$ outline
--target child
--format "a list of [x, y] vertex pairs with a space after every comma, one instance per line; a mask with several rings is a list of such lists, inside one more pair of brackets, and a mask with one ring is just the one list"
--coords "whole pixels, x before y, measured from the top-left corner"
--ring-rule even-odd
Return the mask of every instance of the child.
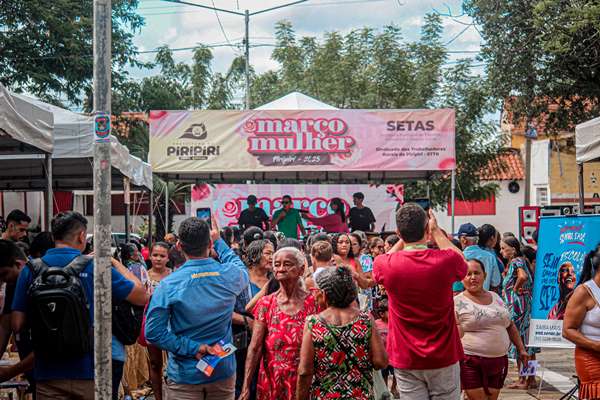
[[393, 246], [400, 240], [399, 236], [395, 234], [393, 234], [386, 237], [384, 245], [384, 250], [386, 253], [390, 251]]
[[[387, 350], [388, 324], [388, 302], [387, 298], [382, 298], [377, 305], [377, 312], [378, 318], [375, 322], [375, 325], [378, 331], [382, 338], [384, 345]], [[394, 369], [392, 366], [388, 366], [388, 367], [381, 370], [384, 381], [388, 384], [388, 378], [391, 374], [392, 380], [392, 387], [391, 391], [394, 398], [400, 397], [397, 391], [397, 383], [394, 374]]]

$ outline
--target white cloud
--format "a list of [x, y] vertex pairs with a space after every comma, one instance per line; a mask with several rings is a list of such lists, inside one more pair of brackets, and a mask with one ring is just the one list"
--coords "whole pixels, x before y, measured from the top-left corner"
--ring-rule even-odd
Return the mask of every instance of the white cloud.
[[[400, 0], [401, 4], [396, 0], [374, 0], [358, 2], [354, 0], [310, 0], [305, 4], [301, 4], [250, 17], [250, 29], [251, 43], [274, 43], [274, 28], [277, 21], [285, 20], [291, 21], [298, 36], [314, 36], [321, 39], [324, 33], [334, 31], [344, 33], [367, 26], [377, 30], [388, 24], [393, 23], [399, 26], [407, 40], [417, 40], [426, 14], [436, 9], [445, 13], [448, 3], [456, 14], [461, 8], [461, 0]], [[194, 46], [198, 43], [211, 44], [221, 44], [226, 42], [214, 12], [210, 10], [158, 1], [142, 0], [139, 12], [146, 17], [146, 25], [135, 39], [136, 44], [141, 48], [152, 49], [165, 44], [173, 48]], [[219, 12], [219, 16], [224, 30], [231, 42], [240, 44], [244, 33], [244, 17]], [[272, 47], [251, 48], [251, 63], [258, 72], [276, 68], [277, 64], [271, 58]], [[228, 47], [218, 47], [213, 49], [213, 70], [224, 73], [238, 52]], [[471, 27], [457, 38], [449, 48], [459, 50], [478, 50], [480, 35]], [[249, 9], [255, 11], [287, 3], [290, 0], [239, 0], [239, 10]], [[449, 18], [444, 18], [444, 38], [446, 42], [459, 33], [465, 26], [453, 21]], [[237, 11], [238, 0], [214, 0], [215, 6]], [[192, 55], [191, 51], [175, 52], [176, 61], [190, 61]], [[199, 4], [212, 6], [211, 0], [195, 0]], [[147, 71], [131, 71], [138, 75], [147, 75]], [[462, 17], [461, 20], [469, 21], [468, 17]]]

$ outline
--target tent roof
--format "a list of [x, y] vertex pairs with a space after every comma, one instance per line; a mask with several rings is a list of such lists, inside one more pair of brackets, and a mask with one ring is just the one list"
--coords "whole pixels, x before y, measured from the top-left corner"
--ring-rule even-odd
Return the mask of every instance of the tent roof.
[[600, 117], [587, 121], [576, 126], [575, 140], [576, 142], [576, 159], [577, 163], [582, 163], [594, 161], [600, 159]]
[[[54, 148], [52, 153], [53, 161], [53, 186], [57, 190], [87, 189], [93, 187], [94, 123], [93, 117], [79, 114], [63, 109], [23, 95], [14, 95], [15, 98], [51, 113], [54, 117]], [[18, 157], [5, 156], [0, 159], [0, 190], [42, 190], [46, 184], [46, 174], [43, 159], [36, 157]], [[113, 188], [123, 188], [122, 177], [128, 177], [133, 185], [152, 188], [152, 170], [150, 165], [131, 155], [128, 149], [120, 143], [115, 137], [111, 135], [111, 145], [112, 181]]]
[[256, 108], [256, 110], [336, 110], [337, 108], [317, 100], [311, 97], [298, 92], [292, 92], [292, 93]]
[[23, 100], [19, 97], [10, 93], [1, 83], [0, 85], [0, 154], [17, 154], [48, 153], [52, 152], [53, 148], [52, 130], [53, 126], [53, 114], [47, 110]]

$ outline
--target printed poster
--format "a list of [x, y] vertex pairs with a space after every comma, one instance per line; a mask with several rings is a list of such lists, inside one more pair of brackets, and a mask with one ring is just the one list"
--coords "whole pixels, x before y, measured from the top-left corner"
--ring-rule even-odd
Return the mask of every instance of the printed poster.
[[[249, 194], [254, 194], [258, 200], [258, 206], [264, 209], [268, 216], [272, 217], [275, 210], [281, 208], [281, 199], [285, 194], [292, 196], [293, 208], [308, 210], [312, 215], [319, 216], [327, 215], [329, 202], [332, 198], [339, 197], [344, 203], [347, 214], [352, 206], [352, 195], [357, 192], [362, 192], [365, 196], [364, 204], [372, 210], [376, 220], [375, 231], [392, 231], [396, 229], [395, 214], [397, 207], [404, 202], [404, 185], [351, 185], [271, 184], [200, 184], [192, 186], [191, 216], [195, 216], [197, 208], [211, 208], [213, 214], [221, 227], [237, 225], [240, 213], [248, 207], [246, 200]], [[306, 220], [305, 225], [311, 225]]]
[[566, 305], [577, 285], [586, 254], [595, 248], [600, 242], [600, 215], [578, 216], [542, 217], [540, 221], [539, 236], [539, 241], [534, 279], [534, 285], [531, 322], [529, 336], [529, 346], [567, 348], [575, 346], [562, 337], [562, 322]]
[[451, 109], [425, 110], [245, 110], [150, 111], [150, 142], [149, 161], [155, 173], [234, 172], [316, 171], [434, 171], [455, 169], [455, 112]]

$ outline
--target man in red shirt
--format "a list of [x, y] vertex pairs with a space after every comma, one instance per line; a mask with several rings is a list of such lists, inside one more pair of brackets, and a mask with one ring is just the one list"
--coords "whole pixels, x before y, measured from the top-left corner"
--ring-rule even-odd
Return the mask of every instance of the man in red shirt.
[[[464, 355], [455, 319], [452, 286], [453, 282], [461, 280], [466, 276], [467, 267], [464, 257], [459, 249], [455, 247], [438, 226], [434, 215], [430, 210], [429, 215], [417, 204], [407, 203], [396, 214], [398, 233], [402, 240], [393, 247], [388, 254], [378, 256], [375, 260], [373, 274], [376, 281], [384, 286], [388, 294], [389, 310], [389, 328], [387, 348], [390, 363], [394, 368], [402, 400], [458, 400], [460, 396], [460, 371], [459, 362]], [[427, 248], [428, 239], [436, 243], [438, 249]]]

